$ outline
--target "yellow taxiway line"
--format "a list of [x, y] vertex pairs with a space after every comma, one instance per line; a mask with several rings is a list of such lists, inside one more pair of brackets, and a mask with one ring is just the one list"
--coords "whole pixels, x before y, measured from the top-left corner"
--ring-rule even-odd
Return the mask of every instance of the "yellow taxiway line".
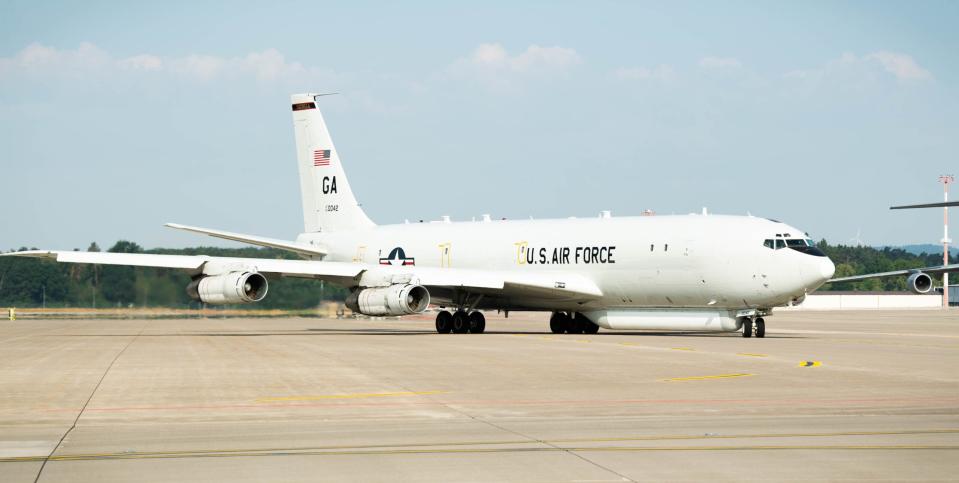
[[345, 399], [377, 398], [390, 397], [404, 397], [430, 395], [446, 393], [448, 391], [428, 391], [414, 392], [406, 391], [404, 392], [374, 393], [360, 393], [344, 394], [322, 395], [291, 396], [258, 398], [255, 402], [260, 403], [282, 402]]
[[662, 382], [676, 382], [689, 381], [702, 380], [719, 379], [732, 378], [753, 376], [756, 374], [744, 373], [735, 373], [733, 374], [727, 374], [713, 375], [701, 376], [683, 377], [663, 379]]

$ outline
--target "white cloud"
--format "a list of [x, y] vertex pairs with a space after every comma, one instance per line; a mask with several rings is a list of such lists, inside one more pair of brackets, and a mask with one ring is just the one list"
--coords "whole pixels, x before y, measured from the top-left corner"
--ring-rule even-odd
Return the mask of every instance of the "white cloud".
[[122, 68], [130, 70], [149, 71], [157, 71], [163, 69], [163, 61], [157, 56], [146, 54], [141, 54], [118, 61], [118, 65]]
[[864, 59], [879, 62], [886, 71], [893, 74], [898, 80], [928, 80], [932, 78], [931, 73], [919, 66], [917, 62], [910, 56], [905, 54], [885, 51], [879, 51], [866, 55]]
[[503, 70], [515, 72], [529, 72], [545, 70], [562, 70], [582, 62], [575, 50], [562, 47], [541, 47], [537, 45], [531, 45], [523, 52], [512, 56], [499, 44], [481, 44], [466, 61], [469, 65], [482, 69]]
[[710, 56], [709, 57], [705, 57], [699, 60], [698, 65], [703, 68], [712, 69], [720, 69], [737, 68], [742, 67], [742, 62], [735, 58], [714, 57]]
[[547, 70], [563, 70], [581, 62], [581, 58], [574, 49], [555, 46], [551, 47], [542, 47], [534, 44], [529, 46], [525, 51], [515, 55], [510, 55], [501, 44], [480, 44], [468, 59], [458, 61], [459, 65], [464, 63], [479, 69], [516, 72], [531, 72]]
[[793, 70], [783, 75], [788, 78], [816, 81], [822, 81], [828, 79], [845, 82], [870, 76], [880, 77], [878, 70], [890, 74], [898, 80], [904, 82], [933, 80], [933, 76], [929, 71], [923, 68], [909, 55], [900, 53], [885, 51], [879, 51], [860, 56], [850, 53], [844, 53], [837, 59], [828, 62], [820, 68]]
[[457, 60], [447, 67], [446, 74], [454, 78], [463, 78], [479, 82], [493, 89], [508, 90], [514, 88], [520, 80], [539, 76], [563, 74], [582, 62], [581, 57], [574, 49], [556, 46], [544, 47], [534, 44], [529, 46], [522, 52], [511, 54], [500, 44], [496, 43], [480, 44], [469, 56]]
[[282, 53], [272, 48], [236, 57], [223, 57], [199, 54], [193, 54], [181, 57], [165, 57], [144, 53], [118, 59], [93, 44], [84, 42], [76, 49], [58, 49], [37, 43], [29, 45], [12, 57], [0, 58], [0, 76], [23, 74], [42, 74], [48, 76], [70, 76], [115, 73], [111, 71], [165, 74], [201, 81], [209, 81], [224, 77], [251, 77], [265, 82], [309, 76], [313, 77], [325, 74], [320, 69], [306, 67], [300, 63], [287, 61]]
[[648, 80], [669, 81], [675, 77], [675, 70], [669, 65], [662, 64], [653, 68], [639, 67], [620, 68], [614, 71], [614, 76], [621, 80]]

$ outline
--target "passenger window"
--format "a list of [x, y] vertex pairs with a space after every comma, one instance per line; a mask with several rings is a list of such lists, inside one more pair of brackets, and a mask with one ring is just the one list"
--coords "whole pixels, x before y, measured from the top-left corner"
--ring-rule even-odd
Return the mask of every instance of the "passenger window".
[[772, 239], [766, 239], [763, 244], [764, 244], [765, 247], [772, 249], [774, 248], [774, 243]]
[[786, 248], [784, 247], [786, 246], [784, 240], [780, 239], [776, 239], [778, 240], [775, 240], [776, 244], [776, 249]]
[[654, 244], [651, 244], [650, 247], [650, 251], [653, 252], [654, 250]]
[[664, 244], [664, 251], [668, 251], [668, 244]]

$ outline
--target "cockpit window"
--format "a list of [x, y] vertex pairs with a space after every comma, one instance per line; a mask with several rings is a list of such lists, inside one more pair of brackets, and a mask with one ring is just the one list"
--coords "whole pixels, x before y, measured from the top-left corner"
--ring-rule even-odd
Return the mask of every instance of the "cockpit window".
[[797, 239], [787, 238], [782, 237], [785, 234], [777, 234], [776, 239], [765, 239], [763, 245], [768, 248], [776, 250], [782, 249], [787, 247], [803, 253], [815, 256], [826, 256], [825, 253], [815, 246], [815, 242], [811, 239], [805, 239], [801, 238]]

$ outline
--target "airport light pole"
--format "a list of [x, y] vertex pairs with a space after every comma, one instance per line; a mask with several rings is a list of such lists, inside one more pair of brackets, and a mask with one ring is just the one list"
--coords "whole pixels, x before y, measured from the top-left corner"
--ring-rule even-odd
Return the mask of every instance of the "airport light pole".
[[[944, 254], [943, 265], [949, 265], [949, 247], [950, 241], [948, 234], [948, 206], [944, 206], [944, 236], [942, 241], [944, 249]], [[943, 305], [944, 309], [949, 309], [949, 273], [943, 273]], [[948, 203], [948, 189], [950, 184], [954, 182], [955, 178], [951, 175], [941, 175], [938, 180], [943, 184], [944, 190], [944, 203]]]

